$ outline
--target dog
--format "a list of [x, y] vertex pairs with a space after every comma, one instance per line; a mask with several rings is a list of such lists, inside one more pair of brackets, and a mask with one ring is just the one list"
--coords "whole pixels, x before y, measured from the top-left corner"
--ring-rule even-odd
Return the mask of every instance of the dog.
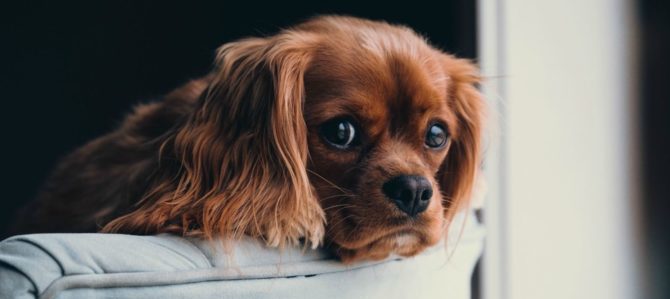
[[439, 242], [455, 213], [467, 206], [479, 167], [485, 103], [477, 89], [480, 78], [474, 64], [436, 49], [408, 27], [345, 16], [319, 16], [268, 37], [245, 38], [219, 47], [214, 68], [209, 74], [179, 87], [157, 102], [139, 105], [124, 121], [118, 129], [87, 144], [65, 157], [52, 173], [34, 201], [27, 206], [16, 225], [15, 233], [52, 232], [95, 232], [139, 234], [173, 233], [185, 236], [235, 239], [245, 235], [263, 240], [268, 246], [325, 246], [345, 263], [383, 259], [392, 254], [410, 257]]

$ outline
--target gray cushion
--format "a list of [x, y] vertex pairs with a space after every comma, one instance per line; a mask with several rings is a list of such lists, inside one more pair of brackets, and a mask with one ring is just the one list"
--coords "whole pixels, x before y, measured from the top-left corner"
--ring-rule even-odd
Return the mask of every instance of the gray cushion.
[[325, 251], [294, 248], [280, 250], [266, 247], [256, 240], [244, 239], [225, 249], [220, 243], [179, 237], [171, 235], [139, 236], [112, 234], [41, 234], [16, 236], [0, 242], [0, 298], [455, 298], [469, 298], [469, 283], [472, 271], [482, 249], [483, 231], [472, 216], [466, 217], [460, 216], [454, 222], [447, 247], [442, 243], [413, 258], [392, 257], [381, 262], [367, 262], [346, 266], [329, 256]]

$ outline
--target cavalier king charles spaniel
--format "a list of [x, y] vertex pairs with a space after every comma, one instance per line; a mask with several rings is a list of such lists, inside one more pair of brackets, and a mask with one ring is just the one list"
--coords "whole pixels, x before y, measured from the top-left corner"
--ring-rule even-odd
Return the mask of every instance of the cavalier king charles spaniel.
[[349, 17], [323, 15], [269, 37], [243, 39], [223, 45], [217, 52], [215, 66], [210, 73], [167, 94], [161, 101], [138, 106], [117, 130], [96, 139], [71, 153], [58, 165], [35, 200], [17, 223], [15, 233], [46, 232], [101, 232], [139, 234], [175, 233], [185, 236], [234, 239], [246, 235], [263, 240], [269, 246], [287, 246], [300, 243], [314, 247], [324, 245], [345, 262], [382, 259], [392, 254], [411, 256], [440, 241], [454, 215], [468, 203], [479, 164], [484, 103], [476, 87], [479, 80], [478, 71], [471, 62], [451, 56], [429, 45], [425, 39], [406, 27]]

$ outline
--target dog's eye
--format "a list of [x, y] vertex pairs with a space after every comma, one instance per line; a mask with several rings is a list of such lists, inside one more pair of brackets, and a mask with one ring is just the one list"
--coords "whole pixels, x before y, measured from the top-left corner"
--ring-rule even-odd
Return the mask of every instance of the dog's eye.
[[448, 135], [445, 130], [441, 125], [437, 124], [432, 124], [429, 128], [426, 134], [425, 143], [428, 147], [433, 148], [439, 148], [445, 145], [448, 139]]
[[324, 139], [331, 145], [339, 149], [347, 149], [355, 144], [357, 138], [355, 126], [351, 122], [347, 120], [341, 119], [337, 119], [328, 122], [321, 126], [321, 134]]

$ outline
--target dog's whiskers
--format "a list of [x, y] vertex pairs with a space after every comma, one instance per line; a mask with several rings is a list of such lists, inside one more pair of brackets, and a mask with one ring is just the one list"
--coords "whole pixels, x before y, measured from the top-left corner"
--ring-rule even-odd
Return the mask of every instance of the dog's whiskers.
[[353, 195], [353, 193], [352, 191], [345, 188], [339, 186], [315, 172], [311, 170], [308, 169], [308, 173], [309, 172], [319, 178], [333, 187], [338, 190], [345, 194], [349, 194]]
[[326, 196], [328, 197], [319, 198], [322, 200], [326, 200], [334, 198], [357, 198], [357, 196], [352, 194], [335, 194], [337, 195]]
[[338, 204], [340, 205], [335, 205], [328, 207], [322, 210], [326, 211], [335, 208], [351, 208], [356, 206], [349, 204]]
[[330, 226], [327, 231], [327, 233], [330, 233], [332, 230], [333, 229], [343, 222], [351, 218], [352, 218], [356, 217], [352, 214], [350, 214], [343, 217], [336, 222], [330, 225]]

